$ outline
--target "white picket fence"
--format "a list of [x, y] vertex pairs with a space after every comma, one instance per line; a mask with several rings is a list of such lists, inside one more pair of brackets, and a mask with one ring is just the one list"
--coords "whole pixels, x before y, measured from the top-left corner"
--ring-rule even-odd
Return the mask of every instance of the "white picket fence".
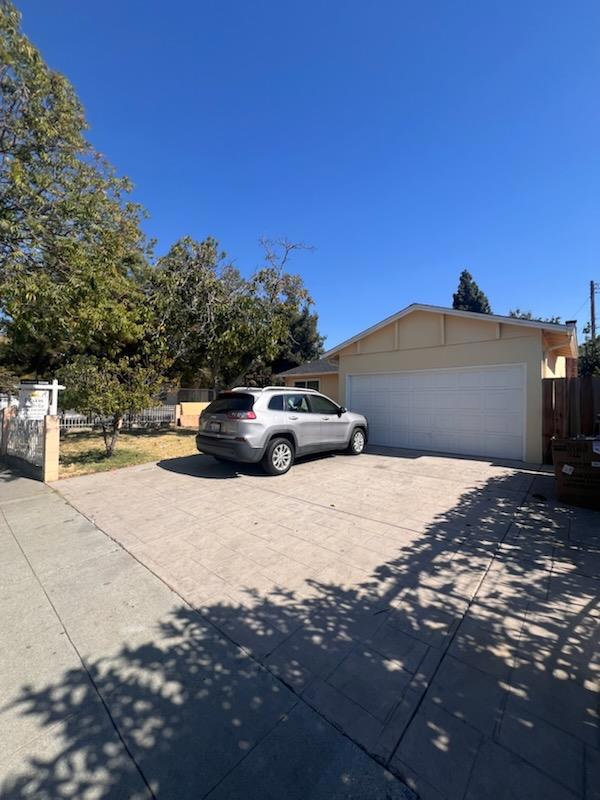
[[[140, 412], [124, 415], [124, 427], [151, 427], [157, 425], [172, 424], [176, 423], [176, 405], [163, 405], [145, 409]], [[88, 416], [70, 411], [65, 411], [60, 414], [60, 430], [74, 430], [101, 427], [103, 420], [102, 416]], [[110, 417], [103, 421], [107, 424], [111, 422]]]

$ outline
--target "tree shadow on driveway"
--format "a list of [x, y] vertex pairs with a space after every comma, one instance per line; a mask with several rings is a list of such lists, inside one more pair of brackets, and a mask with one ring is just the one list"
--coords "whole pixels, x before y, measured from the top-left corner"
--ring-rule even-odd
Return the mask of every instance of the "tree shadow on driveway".
[[[126, 644], [112, 657], [86, 661], [86, 669], [71, 670], [41, 689], [24, 686], [10, 706], [20, 714], [34, 717], [43, 731], [56, 726], [57, 753], [32, 760], [6, 780], [2, 798], [118, 797], [131, 779], [132, 761], [123, 758], [91, 713], [101, 696], [121, 740], [134, 758], [147, 790], [157, 797], [267, 799], [392, 798], [406, 796], [401, 784], [390, 779], [380, 765], [415, 788], [422, 798], [493, 800], [508, 797], [551, 800], [585, 797], [586, 775], [591, 793], [598, 757], [597, 644], [600, 546], [599, 514], [534, 502], [515, 486], [514, 475], [489, 478], [482, 487], [464, 492], [458, 501], [418, 533], [391, 525], [382, 537], [347, 518], [344, 530], [350, 536], [335, 554], [337, 563], [297, 587], [244, 585], [231, 601], [195, 600], [178, 585], [171, 586], [194, 606], [182, 606], [160, 624], [151, 640], [135, 647]], [[367, 577], [355, 578], [361, 558], [373, 562]], [[332, 734], [331, 724], [345, 735]]]

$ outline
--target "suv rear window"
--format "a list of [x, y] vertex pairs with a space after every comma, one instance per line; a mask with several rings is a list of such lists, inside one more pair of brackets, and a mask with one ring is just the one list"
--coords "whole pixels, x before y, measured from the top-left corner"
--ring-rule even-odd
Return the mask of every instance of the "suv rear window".
[[283, 395], [274, 395], [270, 400], [268, 406], [269, 410], [274, 410], [283, 411], [284, 407], [283, 400]]
[[216, 399], [207, 406], [204, 413], [211, 414], [215, 414], [228, 413], [234, 411], [251, 411], [254, 401], [254, 396], [250, 394], [245, 394], [237, 392], [223, 392], [218, 395]]

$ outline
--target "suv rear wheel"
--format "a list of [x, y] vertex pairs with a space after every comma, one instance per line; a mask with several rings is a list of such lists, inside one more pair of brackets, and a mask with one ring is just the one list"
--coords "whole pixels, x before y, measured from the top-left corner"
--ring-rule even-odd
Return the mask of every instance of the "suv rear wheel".
[[263, 469], [269, 474], [274, 475], [283, 475], [290, 469], [294, 462], [294, 449], [291, 443], [285, 438], [275, 438], [269, 444], [262, 460]]
[[353, 431], [351, 436], [348, 448], [348, 452], [353, 455], [360, 455], [364, 450], [366, 442], [365, 434], [363, 429], [358, 428]]

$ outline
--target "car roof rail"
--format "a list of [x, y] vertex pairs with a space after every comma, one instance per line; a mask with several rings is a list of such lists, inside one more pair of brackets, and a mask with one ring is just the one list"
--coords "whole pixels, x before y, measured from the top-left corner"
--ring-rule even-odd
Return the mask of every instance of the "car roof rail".
[[238, 386], [226, 391], [237, 392], [253, 392], [276, 391], [303, 393], [309, 393], [320, 394], [320, 391], [310, 388], [282, 386], [277, 386], [271, 385], [260, 388], [262, 387], [250, 386]]
[[265, 392], [266, 390], [280, 391], [303, 392], [320, 394], [320, 391], [310, 388], [299, 387], [279, 386], [268, 386], [264, 387]]

